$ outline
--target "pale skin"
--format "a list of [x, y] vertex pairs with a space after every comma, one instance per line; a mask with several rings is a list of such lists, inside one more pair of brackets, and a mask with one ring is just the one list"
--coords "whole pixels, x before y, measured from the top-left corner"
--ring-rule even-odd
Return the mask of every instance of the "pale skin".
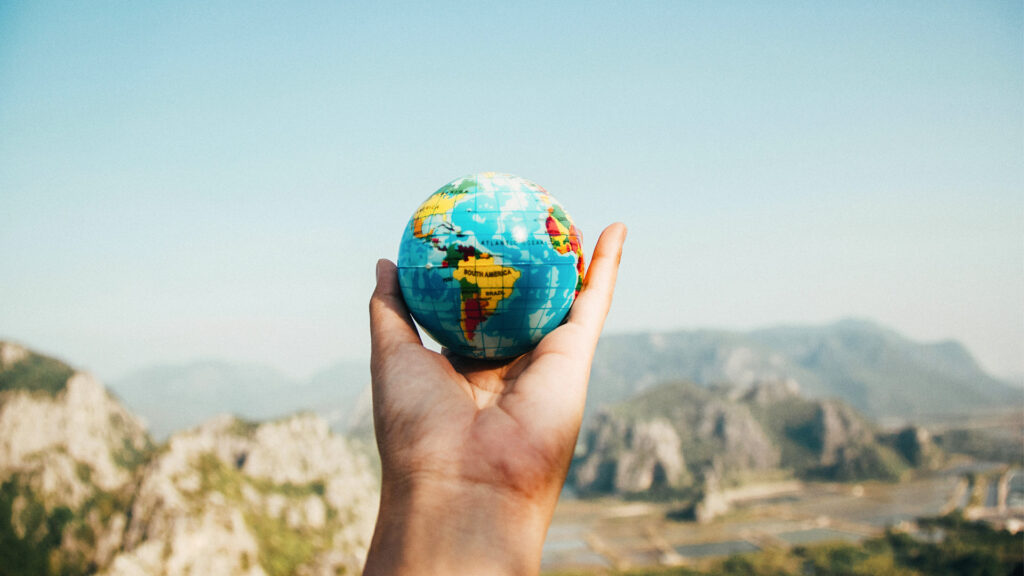
[[565, 323], [545, 337], [535, 349], [515, 359], [499, 363], [470, 360], [425, 349], [402, 299], [394, 263], [383, 259], [377, 263], [377, 285], [370, 302], [374, 423], [382, 464], [382, 490], [378, 520], [365, 567], [364, 575], [526, 575], [539, 573], [543, 541], [568, 470], [582, 418], [592, 358], [612, 297], [626, 232], [624, 224], [612, 224], [600, 235], [580, 292]]

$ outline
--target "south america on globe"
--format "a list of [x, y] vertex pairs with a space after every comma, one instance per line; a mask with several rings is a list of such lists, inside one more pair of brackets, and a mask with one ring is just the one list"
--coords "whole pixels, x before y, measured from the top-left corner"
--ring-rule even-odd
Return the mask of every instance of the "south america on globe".
[[518, 176], [487, 172], [456, 179], [437, 190], [416, 210], [404, 231], [399, 250], [398, 263], [399, 280], [404, 300], [415, 321], [436, 341], [457, 355], [476, 358], [499, 359], [514, 357], [529, 351], [547, 334], [563, 322], [583, 284], [584, 260], [581, 235], [564, 208], [542, 187]]

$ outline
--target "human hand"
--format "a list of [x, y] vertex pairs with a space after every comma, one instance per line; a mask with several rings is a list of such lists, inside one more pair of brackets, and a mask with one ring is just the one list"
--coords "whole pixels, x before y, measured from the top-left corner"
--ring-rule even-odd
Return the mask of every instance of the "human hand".
[[377, 286], [370, 302], [374, 423], [382, 464], [382, 494], [377, 524], [364, 574], [529, 574], [538, 572], [543, 540], [569, 466], [581, 422], [592, 357], [611, 301], [626, 230], [621, 223], [608, 227], [599, 238], [582, 288], [565, 323], [543, 338], [534, 350], [505, 362], [472, 360], [425, 349], [403, 301], [394, 264], [384, 259], [377, 264]]

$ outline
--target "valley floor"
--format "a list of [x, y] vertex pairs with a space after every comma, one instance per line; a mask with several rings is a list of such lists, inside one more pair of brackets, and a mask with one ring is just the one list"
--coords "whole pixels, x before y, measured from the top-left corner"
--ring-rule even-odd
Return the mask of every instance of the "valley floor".
[[829, 541], [857, 542], [881, 535], [888, 526], [913, 532], [915, 518], [936, 516], [960, 509], [968, 519], [983, 519], [1000, 528], [1020, 526], [1024, 517], [1024, 471], [995, 464], [962, 462], [928, 475], [896, 484], [880, 483], [847, 484], [784, 482], [747, 487], [732, 494], [734, 511], [708, 524], [673, 520], [674, 504], [613, 499], [581, 500], [565, 494], [558, 507], [545, 544], [542, 568], [544, 572], [578, 571], [602, 573], [642, 567], [669, 566], [701, 566], [716, 557], [761, 550], [788, 549], [794, 546]]

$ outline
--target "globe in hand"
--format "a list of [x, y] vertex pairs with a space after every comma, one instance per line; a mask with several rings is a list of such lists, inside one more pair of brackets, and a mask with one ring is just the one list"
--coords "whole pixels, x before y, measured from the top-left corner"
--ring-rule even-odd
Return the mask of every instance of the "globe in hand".
[[399, 281], [407, 307], [418, 324], [434, 339], [456, 354], [477, 358], [498, 359], [518, 356], [532, 349], [543, 337], [563, 321], [582, 286], [584, 263], [581, 235], [561, 205], [545, 189], [525, 179], [508, 174], [482, 173], [457, 179], [437, 190], [416, 210], [404, 232], [398, 255]]

